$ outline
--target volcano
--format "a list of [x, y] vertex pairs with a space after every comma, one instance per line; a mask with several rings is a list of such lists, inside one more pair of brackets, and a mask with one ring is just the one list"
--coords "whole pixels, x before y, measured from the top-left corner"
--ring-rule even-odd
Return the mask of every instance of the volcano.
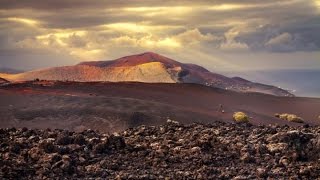
[[287, 91], [274, 86], [256, 83], [237, 77], [231, 78], [215, 73], [195, 64], [185, 64], [152, 52], [147, 52], [141, 54], [126, 56], [115, 60], [107, 61], [97, 61], [83, 62], [73, 66], [54, 67], [52, 68], [38, 70], [17, 74], [0, 74], [0, 77], [13, 81], [27, 81], [36, 79], [47, 80], [70, 81], [90, 82], [95, 81], [118, 82], [134, 82], [157, 83], [191, 83], [240, 92], [255, 92], [280, 96], [294, 96]]

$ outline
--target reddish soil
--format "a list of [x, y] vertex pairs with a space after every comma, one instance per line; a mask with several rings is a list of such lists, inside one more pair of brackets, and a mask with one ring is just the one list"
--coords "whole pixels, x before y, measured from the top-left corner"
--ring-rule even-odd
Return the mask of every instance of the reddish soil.
[[[217, 120], [227, 122], [233, 122], [232, 117], [233, 113], [237, 111], [242, 111], [246, 113], [251, 117], [250, 122], [255, 125], [264, 124], [273, 124], [297, 126], [302, 124], [293, 123], [278, 119], [274, 117], [274, 113], [292, 113], [302, 117], [309, 125], [319, 125], [320, 121], [318, 117], [320, 114], [320, 99], [314, 98], [290, 97], [280, 97], [255, 93], [239, 93], [193, 84], [163, 84], [153, 83], [149, 84], [143, 83], [106, 83], [92, 82], [88, 83], [60, 82], [51, 83], [45, 82], [35, 83], [29, 82], [0, 87], [0, 108], [1, 120], [0, 127], [17, 126], [24, 126], [42, 128], [49, 126], [57, 128], [64, 128], [74, 130], [85, 128], [91, 128], [103, 131], [117, 131], [125, 129], [133, 123], [130, 117], [133, 112], [141, 112], [146, 115], [142, 120], [134, 121], [134, 125], [144, 124], [151, 125], [156, 125], [164, 123], [168, 117], [169, 118], [185, 123], [196, 122], [208, 123]], [[221, 104], [225, 114], [219, 111]], [[64, 119], [58, 123], [57, 119]]]

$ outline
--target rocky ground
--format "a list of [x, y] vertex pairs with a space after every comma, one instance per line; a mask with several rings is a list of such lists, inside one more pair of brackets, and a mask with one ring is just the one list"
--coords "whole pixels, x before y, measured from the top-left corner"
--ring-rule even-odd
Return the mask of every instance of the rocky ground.
[[274, 125], [266, 126], [255, 126], [248, 124], [230, 124], [218, 122], [208, 125], [196, 124], [184, 125], [169, 120], [166, 124], [154, 127], [141, 126], [129, 129], [118, 134], [102, 134], [91, 130], [87, 130], [80, 133], [76, 133], [63, 130], [36, 130], [24, 128], [20, 129], [0, 129], [0, 179], [50, 179], [63, 177], [73, 179], [77, 178], [130, 179], [260, 179], [320, 179], [320, 127], [309, 127], [305, 125], [300, 127], [278, 126]]

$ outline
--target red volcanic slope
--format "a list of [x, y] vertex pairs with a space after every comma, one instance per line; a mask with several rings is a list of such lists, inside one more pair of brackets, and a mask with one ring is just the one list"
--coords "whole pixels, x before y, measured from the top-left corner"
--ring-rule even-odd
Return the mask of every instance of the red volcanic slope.
[[154, 62], [158, 62], [163, 63], [166, 67], [170, 67], [170, 68], [183, 65], [181, 63], [171, 59], [152, 52], [141, 53], [143, 54], [126, 56], [115, 60], [109, 61], [101, 61], [83, 62], [78, 65], [86, 65], [102, 67], [119, 67], [134, 66], [147, 63]]

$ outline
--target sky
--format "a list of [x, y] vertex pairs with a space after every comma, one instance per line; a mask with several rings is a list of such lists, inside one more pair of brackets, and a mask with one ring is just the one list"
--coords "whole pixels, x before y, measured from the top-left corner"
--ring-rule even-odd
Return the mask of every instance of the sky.
[[72, 65], [82, 61], [101, 60], [109, 60], [128, 55], [150, 51], [158, 53], [182, 62], [199, 64], [213, 71], [238, 71], [276, 69], [320, 69], [320, 0], [200, 0], [194, 1], [178, 0], [49, 0], [0, 0], [0, 67], [5, 67], [26, 70], [56, 66]]

